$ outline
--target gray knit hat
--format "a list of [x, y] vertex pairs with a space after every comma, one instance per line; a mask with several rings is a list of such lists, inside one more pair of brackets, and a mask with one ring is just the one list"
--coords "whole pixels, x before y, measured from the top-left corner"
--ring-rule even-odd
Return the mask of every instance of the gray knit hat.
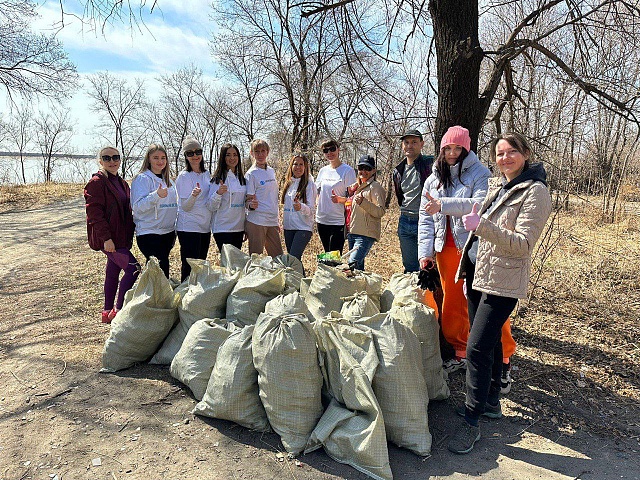
[[191, 151], [194, 150], [198, 149], [202, 149], [202, 147], [200, 143], [192, 136], [188, 136], [183, 140], [182, 144], [182, 148], [183, 152]]

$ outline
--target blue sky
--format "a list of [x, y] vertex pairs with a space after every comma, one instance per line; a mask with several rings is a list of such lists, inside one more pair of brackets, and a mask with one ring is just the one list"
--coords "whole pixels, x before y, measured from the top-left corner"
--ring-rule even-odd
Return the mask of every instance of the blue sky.
[[[57, 35], [70, 59], [76, 65], [82, 84], [87, 75], [106, 70], [111, 73], [129, 78], [137, 77], [145, 79], [147, 94], [152, 98], [158, 94], [159, 88], [156, 77], [192, 63], [202, 69], [205, 75], [214, 77], [214, 69], [209, 44], [214, 23], [210, 20], [211, 0], [159, 0], [159, 7], [150, 14], [147, 10], [144, 14], [144, 23], [131, 26], [127, 23], [117, 22], [104, 28], [104, 32], [96, 32], [69, 14], [64, 16], [64, 26]], [[79, 153], [91, 153], [102, 142], [93, 129], [96, 122], [88, 107], [90, 101], [80, 89], [67, 104], [76, 122], [73, 143]], [[31, 23], [32, 30], [51, 33], [56, 30], [62, 17], [58, 1], [47, 0], [38, 7], [39, 18]], [[75, 1], [64, 1], [65, 12], [81, 15], [81, 6]], [[47, 109], [46, 102], [39, 101], [38, 108]], [[4, 91], [0, 95], [0, 102], [4, 103]]]

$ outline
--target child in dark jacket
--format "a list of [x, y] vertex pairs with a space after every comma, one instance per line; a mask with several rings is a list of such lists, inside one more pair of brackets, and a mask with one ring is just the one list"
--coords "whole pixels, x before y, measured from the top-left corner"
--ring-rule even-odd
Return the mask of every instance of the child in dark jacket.
[[[105, 146], [99, 153], [100, 170], [94, 174], [84, 189], [86, 208], [88, 241], [91, 249], [103, 251], [107, 256], [104, 286], [104, 302], [102, 314], [102, 323], [110, 323], [122, 307], [125, 293], [132, 287], [140, 270], [140, 266], [131, 252], [135, 227], [131, 210], [129, 185], [118, 175], [121, 159], [117, 149]], [[121, 270], [125, 272], [119, 283], [119, 293], [117, 288]]]

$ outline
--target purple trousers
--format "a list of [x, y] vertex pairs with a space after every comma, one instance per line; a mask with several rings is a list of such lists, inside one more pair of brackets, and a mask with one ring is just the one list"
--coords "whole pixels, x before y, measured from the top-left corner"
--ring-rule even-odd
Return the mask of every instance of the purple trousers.
[[[125, 293], [132, 287], [140, 271], [140, 266], [138, 262], [131, 252], [124, 247], [113, 252], [104, 252], [107, 257], [107, 263], [105, 272], [104, 291], [104, 310], [110, 310], [115, 307], [118, 311], [122, 308]], [[120, 280], [119, 279], [121, 270], [124, 270], [124, 274]], [[116, 291], [118, 294], [116, 303]]]

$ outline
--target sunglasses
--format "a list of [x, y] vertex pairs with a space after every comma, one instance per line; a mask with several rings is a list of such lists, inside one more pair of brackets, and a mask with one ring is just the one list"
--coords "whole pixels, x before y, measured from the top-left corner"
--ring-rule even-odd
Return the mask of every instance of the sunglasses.
[[193, 157], [191, 156], [198, 155], [198, 156], [202, 155], [203, 151], [202, 149], [198, 149], [194, 151], [185, 151], [185, 155], [188, 157]]
[[363, 165], [358, 165], [358, 170], [371, 171], [373, 170], [373, 168], [369, 166]]
[[334, 152], [338, 149], [337, 148], [336, 146], [332, 146], [321, 149], [325, 155], [326, 154], [330, 152]]
[[119, 155], [111, 155], [113, 156], [107, 155], [103, 155], [102, 154], [101, 159], [103, 162], [116, 162], [121, 160], [121, 156]]

